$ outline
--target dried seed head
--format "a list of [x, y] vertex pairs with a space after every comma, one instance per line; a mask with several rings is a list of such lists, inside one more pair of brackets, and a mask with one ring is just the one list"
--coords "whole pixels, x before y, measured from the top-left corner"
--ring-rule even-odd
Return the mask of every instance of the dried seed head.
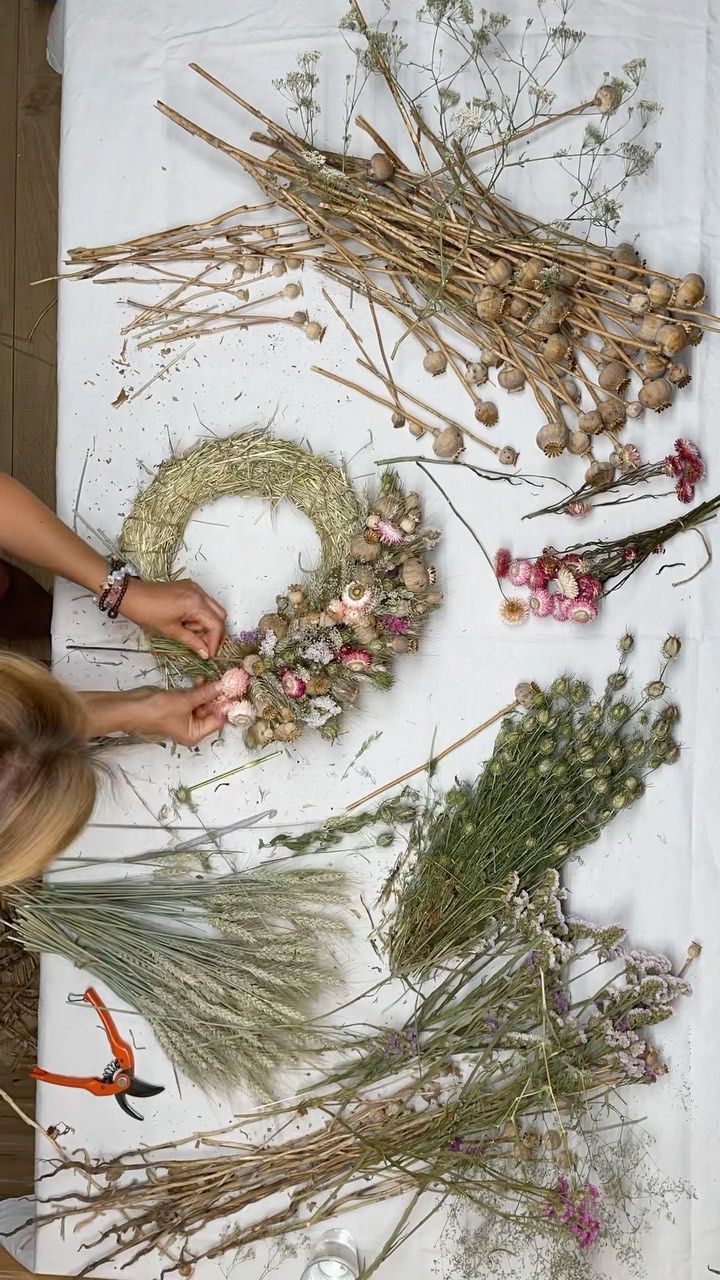
[[682, 646], [679, 637], [670, 634], [666, 639], [662, 647], [662, 653], [666, 658], [671, 659], [677, 657], [680, 652]]
[[634, 246], [626, 241], [616, 246], [612, 256], [615, 262], [615, 274], [619, 279], [632, 280], [639, 274], [640, 258]]
[[397, 411], [392, 414], [391, 423], [394, 428], [403, 428], [406, 424], [406, 417], [401, 413]]
[[368, 532], [356, 534], [352, 541], [350, 550], [353, 557], [363, 563], [373, 563], [378, 559], [381, 553], [381, 548], [380, 543], [368, 536]]
[[647, 697], [654, 700], [662, 696], [666, 690], [666, 686], [662, 680], [656, 680], [649, 683], [645, 688], [645, 692]]
[[685, 366], [678, 362], [673, 362], [668, 365], [667, 372], [667, 377], [672, 384], [681, 388], [687, 386], [691, 380], [691, 376]]
[[514, 275], [514, 268], [512, 263], [508, 259], [500, 257], [490, 264], [485, 273], [484, 279], [486, 284], [501, 287], [508, 284]]
[[639, 336], [642, 342], [651, 343], [655, 341], [658, 333], [664, 322], [661, 317], [654, 314], [647, 314], [643, 319], [639, 328]]
[[245, 271], [245, 268], [242, 262], [240, 262], [232, 269], [232, 276], [233, 280], [239, 280], [243, 275]]
[[664, 375], [668, 366], [668, 361], [666, 357], [657, 352], [650, 351], [645, 354], [642, 364], [642, 369], [646, 379], [650, 379]]
[[480, 353], [481, 362], [489, 368], [499, 366], [504, 363], [504, 357], [498, 352], [489, 346], [485, 346]]
[[531, 322], [531, 328], [542, 334], [552, 334], [557, 332], [570, 310], [570, 303], [567, 295], [558, 292], [541, 307]]
[[516, 297], [511, 300], [509, 308], [509, 314], [514, 318], [523, 321], [531, 314], [533, 307], [529, 302], [522, 298]]
[[268, 241], [274, 239], [276, 234], [276, 228], [269, 226], [265, 226], [260, 229], [260, 236], [262, 240]]
[[285, 258], [288, 269], [299, 269], [302, 265], [302, 259], [299, 257], [290, 255]]
[[645, 408], [639, 400], [631, 401], [627, 406], [627, 413], [628, 417], [634, 420], [639, 420], [644, 416]]
[[519, 454], [512, 446], [506, 445], [501, 448], [497, 454], [498, 462], [504, 466], [515, 466], [518, 460]]
[[569, 376], [562, 378], [562, 385], [568, 398], [575, 404], [579, 406], [581, 399], [581, 390], [575, 379]]
[[306, 337], [312, 341], [322, 341], [327, 328], [316, 321], [308, 321], [304, 326], [304, 332]]
[[474, 362], [469, 362], [466, 367], [466, 374], [468, 382], [474, 385], [480, 385], [486, 382], [488, 378], [488, 368], [481, 360]]
[[536, 695], [539, 691], [539, 687], [533, 682], [521, 682], [516, 685], [514, 693], [516, 701], [522, 706], [529, 707], [532, 705]]
[[308, 321], [308, 313], [305, 311], [297, 311], [292, 314], [291, 319], [292, 323], [301, 326], [305, 325]]
[[595, 435], [601, 433], [605, 427], [600, 413], [597, 409], [581, 414], [578, 419], [578, 428], [590, 435]]
[[518, 272], [518, 282], [521, 287], [528, 290], [535, 290], [540, 273], [543, 269], [544, 264], [540, 258], [532, 257], [522, 264]]
[[691, 273], [683, 277], [675, 295], [674, 306], [678, 308], [692, 308], [699, 305], [705, 299], [705, 282], [702, 276], [696, 273]]
[[429, 584], [428, 571], [422, 561], [415, 557], [411, 557], [403, 563], [401, 571], [402, 582], [409, 591], [416, 593], [424, 591]]
[[619, 360], [615, 360], [601, 368], [598, 378], [598, 385], [605, 391], [617, 394], [626, 388], [630, 380], [630, 375], [625, 365]]
[[484, 286], [476, 302], [476, 312], [479, 318], [486, 323], [497, 323], [501, 320], [508, 305], [508, 297], [498, 289], [492, 286]]
[[611, 114], [619, 107], [622, 101], [622, 89], [619, 84], [613, 83], [602, 83], [596, 92], [593, 102], [596, 109], [602, 114]]
[[657, 412], [661, 412], [668, 408], [671, 402], [673, 389], [672, 383], [666, 378], [657, 378], [650, 381], [644, 382], [638, 394], [638, 398], [641, 404], [646, 408]]
[[568, 452], [576, 456], [581, 456], [587, 453], [590, 448], [591, 438], [584, 430], [574, 430], [569, 435], [567, 446]]
[[689, 344], [693, 346], [697, 345], [702, 341], [704, 334], [703, 329], [697, 325], [685, 325], [685, 330]]
[[271, 275], [278, 278], [287, 273], [287, 267], [285, 261], [276, 261], [271, 268]]
[[251, 273], [255, 273], [259, 271], [262, 265], [262, 259], [259, 255], [253, 254], [248, 254], [244, 260], [245, 270]]
[[565, 363], [570, 359], [572, 352], [570, 346], [563, 336], [557, 334], [553, 334], [546, 339], [543, 345], [542, 350], [544, 357], [554, 364], [560, 364]]
[[546, 456], [552, 458], [560, 456], [567, 446], [569, 436], [569, 432], [565, 423], [559, 421], [545, 424], [538, 432], [536, 436], [536, 442], [538, 446]]
[[499, 417], [497, 408], [492, 402], [486, 401], [480, 401], [475, 405], [474, 415], [477, 421], [488, 427], [494, 426], [497, 422]]
[[687, 345], [688, 340], [686, 332], [682, 325], [668, 324], [663, 324], [658, 331], [655, 340], [662, 350], [663, 354], [669, 357], [673, 357]]
[[290, 299], [295, 299], [302, 294], [302, 286], [295, 282], [290, 282], [285, 286], [283, 291], [285, 296]]
[[454, 459], [464, 450], [464, 443], [462, 434], [456, 426], [448, 426], [439, 432], [433, 443], [433, 451], [438, 457], [446, 459]]
[[617, 399], [602, 401], [598, 407], [604, 428], [615, 429], [619, 429], [625, 423], [627, 414], [626, 405]]
[[650, 305], [652, 309], [660, 309], [666, 306], [670, 300], [673, 290], [671, 283], [665, 279], [657, 278], [652, 281], [648, 288], [647, 293]]
[[595, 487], [603, 485], [610, 482], [614, 477], [615, 470], [611, 463], [603, 461], [593, 461], [587, 469], [584, 478], [586, 483]]
[[447, 358], [442, 350], [431, 350], [427, 351], [423, 359], [423, 366], [426, 371], [436, 377], [447, 369]]
[[498, 376], [498, 384], [505, 390], [510, 393], [516, 393], [524, 390], [526, 378], [523, 372], [519, 369], [510, 366], [502, 369]]
[[408, 428], [413, 437], [419, 440], [426, 434], [426, 428], [417, 422], [411, 422]]
[[636, 315], [643, 315], [649, 310], [651, 305], [649, 297], [647, 293], [638, 293], [631, 295], [628, 305], [631, 311]]
[[702, 947], [698, 942], [694, 941], [687, 947], [686, 958], [688, 962], [693, 960], [699, 957], [702, 951]]
[[391, 158], [383, 152], [377, 152], [372, 155], [369, 163], [369, 167], [372, 178], [376, 181], [384, 183], [389, 182], [393, 177], [395, 170], [395, 166]]

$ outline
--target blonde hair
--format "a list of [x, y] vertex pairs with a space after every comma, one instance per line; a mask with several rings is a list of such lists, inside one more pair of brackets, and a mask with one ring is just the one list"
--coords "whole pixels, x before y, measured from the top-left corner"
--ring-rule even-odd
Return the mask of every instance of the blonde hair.
[[90, 819], [96, 795], [96, 779], [91, 750], [88, 745], [86, 719], [81, 700], [40, 665], [22, 657], [0, 653], [0, 885], [15, 884], [38, 874], [67, 847]]

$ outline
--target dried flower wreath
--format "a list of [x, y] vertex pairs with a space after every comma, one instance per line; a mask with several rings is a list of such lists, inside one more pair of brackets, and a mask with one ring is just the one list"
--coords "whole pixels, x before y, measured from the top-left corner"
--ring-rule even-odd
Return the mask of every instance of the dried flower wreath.
[[149, 643], [170, 684], [189, 677], [221, 678], [222, 707], [229, 721], [243, 729], [247, 745], [256, 749], [273, 741], [292, 742], [307, 728], [315, 728], [330, 742], [337, 738], [342, 712], [355, 703], [362, 682], [386, 689], [392, 684], [391, 663], [397, 654], [416, 652], [425, 617], [441, 603], [434, 567], [425, 563], [423, 554], [435, 545], [440, 534], [423, 526], [419, 494], [404, 491], [393, 471], [384, 472], [378, 493], [370, 500], [359, 501], [344, 470], [295, 444], [256, 430], [202, 443], [163, 464], [151, 485], [138, 496], [121, 532], [122, 552], [146, 578], [168, 581], [188, 518], [200, 504], [223, 495], [261, 494], [273, 504], [287, 498], [314, 523], [321, 545], [321, 566], [276, 597], [275, 608], [262, 616], [255, 627], [225, 641], [216, 659], [206, 661], [168, 640], [149, 636]]

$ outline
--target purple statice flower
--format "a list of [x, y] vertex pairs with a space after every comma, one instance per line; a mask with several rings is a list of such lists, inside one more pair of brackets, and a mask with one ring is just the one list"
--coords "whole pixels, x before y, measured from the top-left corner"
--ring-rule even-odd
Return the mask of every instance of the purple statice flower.
[[403, 1056], [403, 1050], [400, 1037], [397, 1031], [393, 1030], [388, 1033], [382, 1052], [383, 1059], [395, 1059]]
[[554, 995], [553, 1001], [555, 1012], [561, 1016], [565, 1015], [570, 1010], [570, 1002], [566, 993], [562, 990], [557, 990]]
[[497, 1020], [493, 1018], [489, 1017], [485, 1017], [483, 1021], [486, 1028], [491, 1032], [497, 1032], [499, 1028], [499, 1024]]
[[591, 1247], [601, 1229], [601, 1221], [594, 1216], [594, 1208], [600, 1194], [598, 1188], [591, 1183], [585, 1183], [575, 1190], [571, 1191], [568, 1179], [562, 1174], [557, 1180], [555, 1187], [555, 1201], [546, 1205], [542, 1212], [544, 1217], [566, 1228], [577, 1241], [581, 1249], [585, 1251]]
[[391, 614], [380, 615], [379, 620], [386, 631], [392, 634], [404, 634], [409, 628], [410, 624], [408, 619]]
[[486, 1148], [484, 1144], [472, 1143], [461, 1137], [456, 1137], [448, 1144], [447, 1149], [452, 1152], [470, 1156], [481, 1156], [485, 1154]]
[[260, 633], [259, 629], [253, 629], [249, 630], [244, 630], [239, 633], [238, 639], [241, 644], [252, 645], [257, 644], [260, 638]]

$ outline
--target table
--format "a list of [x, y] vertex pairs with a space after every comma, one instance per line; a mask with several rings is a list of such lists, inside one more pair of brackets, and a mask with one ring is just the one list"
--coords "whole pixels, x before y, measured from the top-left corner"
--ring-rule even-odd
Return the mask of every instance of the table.
[[[698, 1196], [678, 1203], [673, 1224], [657, 1221], [645, 1248], [649, 1275], [687, 1280], [720, 1263], [716, 1079], [720, 1045], [716, 975], [720, 958], [716, 766], [720, 701], [720, 598], [716, 565], [690, 586], [671, 588], [672, 575], [647, 568], [622, 595], [613, 596], [592, 628], [555, 628], [551, 622], [510, 631], [498, 620], [496, 588], [465, 529], [425, 485], [428, 506], [445, 532], [437, 564], [448, 598], [419, 656], [400, 665], [393, 694], [365, 695], [362, 709], [338, 747], [304, 739], [283, 758], [202, 799], [202, 821], [218, 825], [272, 804], [283, 823], [322, 818], [428, 754], [431, 742], [448, 743], [509, 701], [516, 681], [572, 669], [601, 683], [613, 666], [615, 639], [628, 624], [638, 636], [637, 678], [653, 673], [657, 647], [668, 630], [682, 634], [684, 649], [672, 680], [683, 711], [681, 763], [656, 776], [644, 800], [614, 824], [569, 876], [576, 913], [626, 923], [635, 944], [668, 951], [679, 963], [694, 936], [705, 948], [693, 977], [697, 990], [660, 1036], [672, 1073], [635, 1103], [657, 1140], [655, 1155], [660, 1169], [690, 1181]], [[235, 165], [175, 128], [152, 107], [158, 97], [229, 140], [247, 140], [248, 119], [186, 68], [195, 59], [273, 116], [281, 106], [270, 81], [290, 69], [299, 50], [323, 51], [319, 144], [337, 138], [344, 69], [337, 0], [159, 1], [150, 7], [139, 0], [65, 0], [60, 198], [60, 252], [76, 245], [110, 242], [212, 214], [252, 196], [252, 185]], [[348, 462], [357, 481], [373, 472], [373, 459], [402, 451], [383, 411], [309, 372], [316, 353], [295, 331], [250, 331], [239, 340], [206, 339], [144, 395], [117, 410], [119, 334], [129, 288], [63, 282], [59, 302], [58, 511], [114, 536], [148, 470], [207, 430], [223, 434], [274, 417], [274, 430]], [[702, 269], [715, 307], [720, 299], [720, 274], [712, 257], [720, 242], [717, 81], [720, 59], [713, 5], [668, 0], [651, 7], [628, 0], [605, 0], [573, 10], [572, 20], [589, 32], [569, 75], [568, 95], [587, 96], [606, 69], [637, 55], [649, 60], [647, 95], [665, 103], [655, 170], [628, 189], [622, 232], [637, 233], [650, 260], [674, 273]], [[229, 605], [232, 619], [255, 618], [313, 551], [313, 531], [292, 511], [280, 510], [272, 524], [261, 504], [222, 501], [192, 523], [186, 556], [187, 569]], [[116, 781], [105, 789], [77, 851], [111, 857], [151, 846], [168, 790], [233, 765], [238, 747], [230, 738], [196, 756], [143, 747], [116, 757]], [[127, 687], [150, 673], [150, 660], [101, 650], [130, 631], [109, 628], [77, 588], [58, 583], [53, 626], [55, 673], [80, 687]], [[94, 1020], [66, 1007], [66, 992], [83, 990], [86, 976], [55, 957], [42, 960], [39, 1060], [58, 1070], [85, 1069], [101, 1052]], [[142, 1075], [168, 1084], [162, 1106], [148, 1107], [142, 1138], [150, 1142], [222, 1123], [243, 1100], [213, 1101], [183, 1081], [179, 1090], [147, 1027], [142, 1027]], [[635, 436], [652, 435], [653, 458], [681, 432], [697, 439], [715, 467], [712, 433], [720, 389], [720, 345], [708, 338], [694, 361], [694, 382], [669, 414], [645, 423]], [[451, 493], [491, 546], [505, 539], [529, 550], [558, 532], [549, 521], [520, 529], [526, 494], [456, 475]], [[94, 1152], [123, 1148], [138, 1139], [137, 1128], [115, 1107], [41, 1087], [37, 1115], [43, 1126], [63, 1120], [73, 1127], [72, 1143]], [[527, 438], [521, 463], [535, 471], [536, 408], [517, 398], [502, 401], [501, 436], [516, 444]], [[36, 1237], [35, 1268], [69, 1274], [78, 1269], [77, 1237], [48, 1230]], [[432, 1222], [381, 1273], [429, 1273], [439, 1232]], [[360, 1213], [346, 1223], [370, 1256], [396, 1218], [395, 1206]], [[321, 364], [352, 377], [355, 353], [347, 334], [333, 322], [323, 345]], [[451, 756], [442, 767], [441, 782], [474, 771], [490, 744], [488, 737]], [[553, 212], [553, 187], [536, 175], [520, 179], [525, 202]], [[135, 387], [153, 375], [160, 361], [132, 357]], [[364, 115], [383, 123], [382, 97], [372, 88], [363, 104]], [[305, 271], [306, 307], [320, 312], [319, 282]], [[381, 727], [383, 736], [353, 765], [362, 740]], [[259, 1278], [267, 1255], [260, 1249], [243, 1274]], [[689, 538], [674, 559], [695, 563], [696, 548]], [[293, 1280], [300, 1262], [286, 1259], [276, 1274]], [[653, 504], [642, 504], [612, 527], [646, 516]], [[380, 885], [380, 863], [366, 869], [367, 887]], [[139, 1280], [157, 1275], [150, 1262], [132, 1273]], [[350, 980], [361, 988], [364, 974], [359, 960]]]

